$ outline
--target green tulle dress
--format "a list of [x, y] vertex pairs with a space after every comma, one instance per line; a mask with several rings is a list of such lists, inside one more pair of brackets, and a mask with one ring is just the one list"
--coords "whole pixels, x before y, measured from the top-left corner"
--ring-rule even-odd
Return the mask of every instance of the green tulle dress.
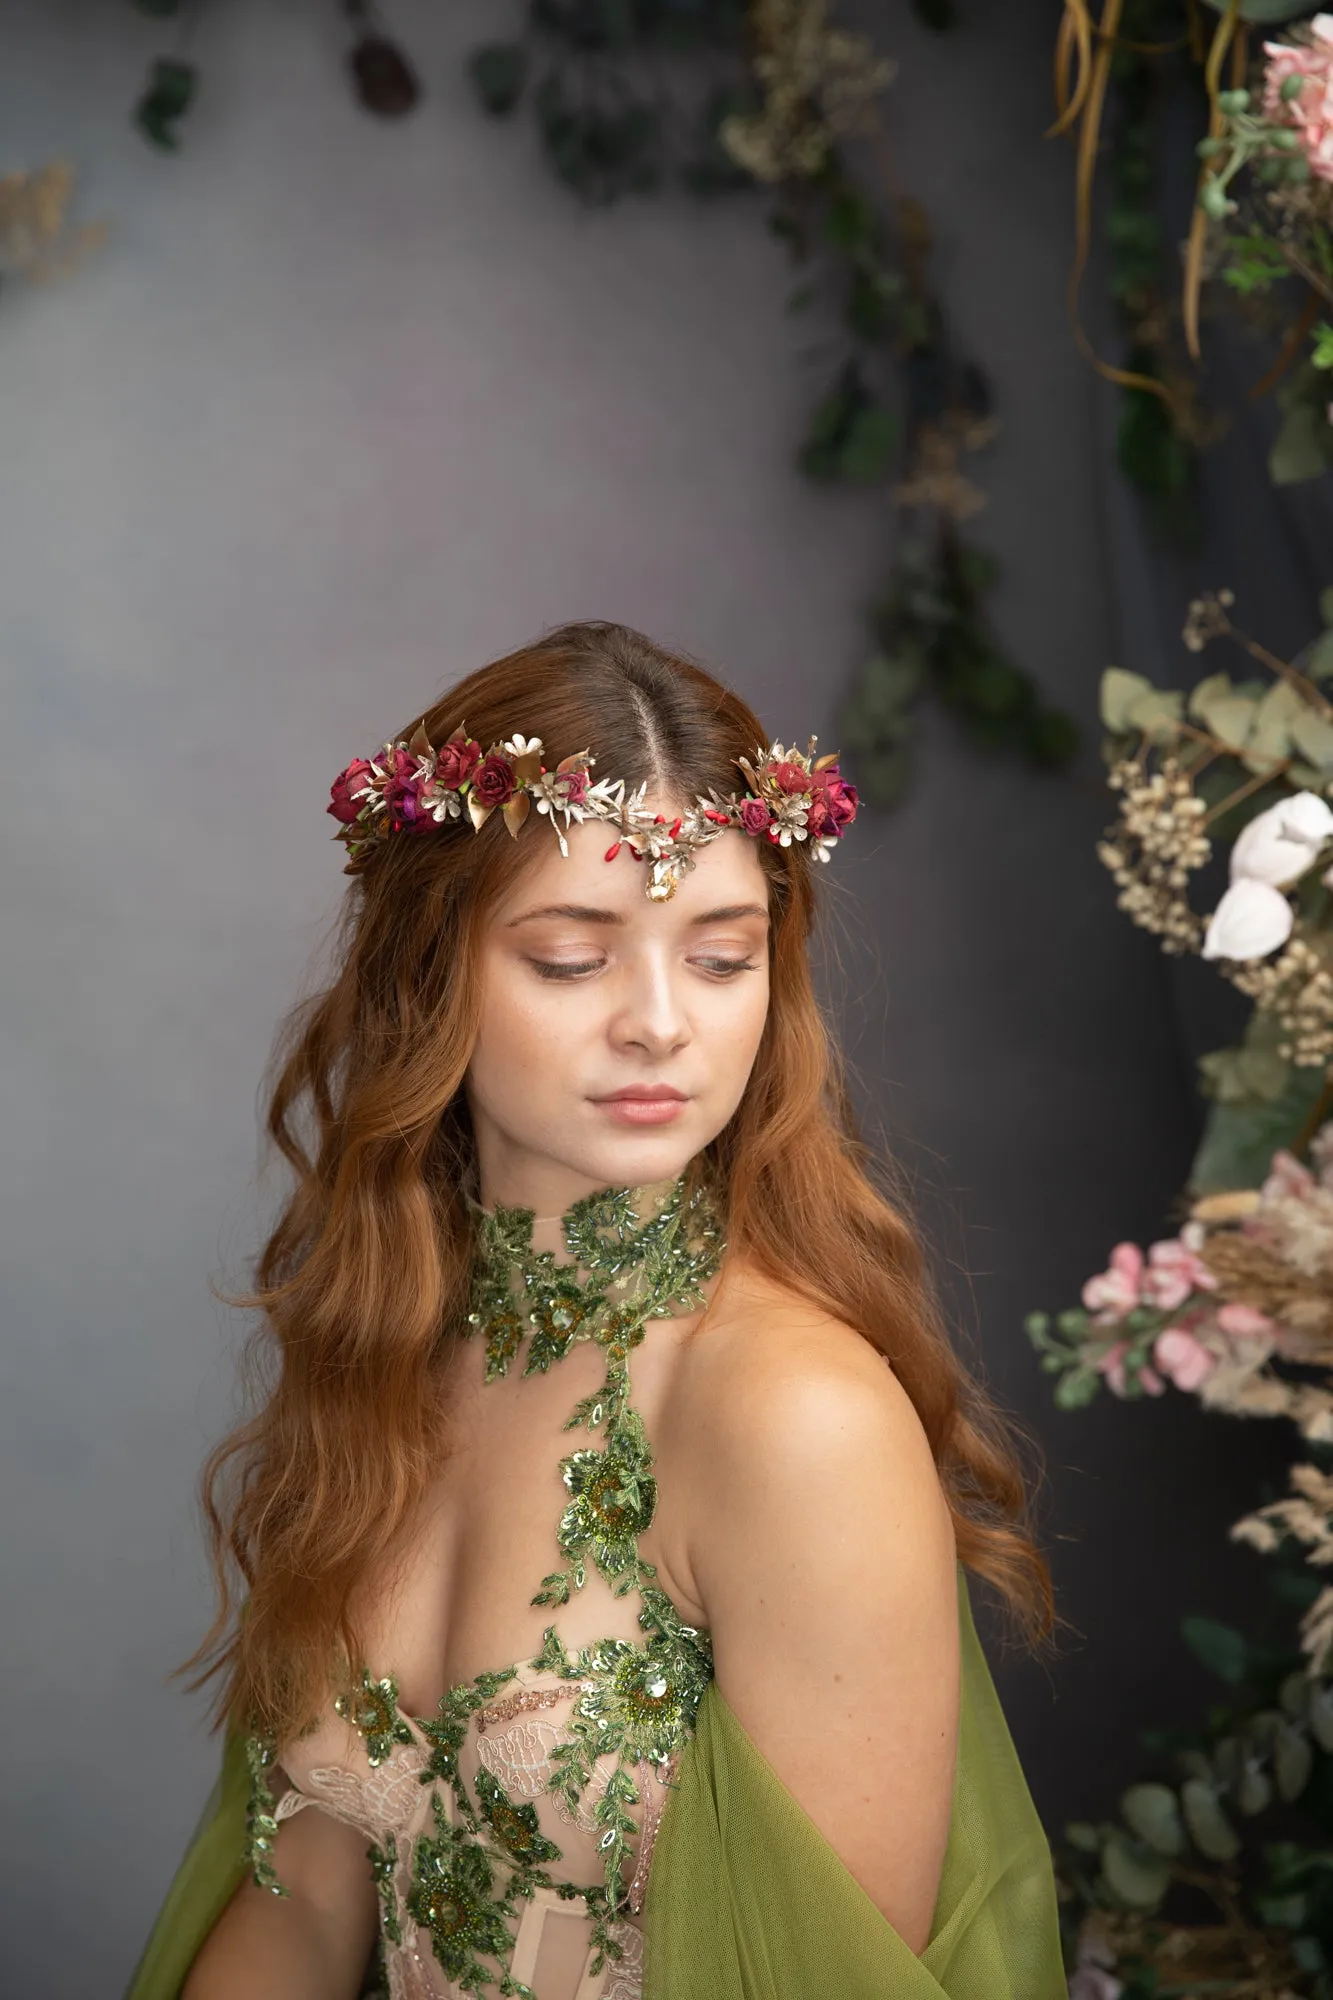
[[[541, 1654], [448, 1691], [434, 1717], [410, 1717], [398, 1706], [396, 1682], [361, 1671], [336, 1703], [338, 1727], [363, 1758], [358, 1780], [318, 1771], [275, 1802], [269, 1780], [293, 1759], [290, 1747], [229, 1732], [218, 1779], [157, 1919], [125, 2000], [176, 2000], [198, 1952], [244, 1875], [281, 1894], [272, 1852], [279, 1820], [312, 1804], [364, 1828], [382, 1910], [375, 1974], [389, 1996], [548, 1996], [533, 1979], [543, 1925], [582, 1919], [588, 1940], [577, 2000], [1067, 2000], [1051, 1857], [974, 1627], [965, 1570], [958, 1568], [962, 1692], [953, 1811], [930, 1940], [919, 1958], [907, 1947], [746, 1734], [712, 1678], [708, 1634], [687, 1626], [637, 1550], [656, 1503], [648, 1443], [629, 1395], [628, 1357], [649, 1318], [690, 1308], [723, 1248], [704, 1201], [677, 1183], [653, 1199], [616, 1190], [577, 1205], [565, 1219], [566, 1241], [583, 1274], [531, 1250], [531, 1213], [500, 1210], [482, 1219], [471, 1323], [486, 1341], [488, 1378], [505, 1374], [524, 1348], [524, 1372], [553, 1365], [578, 1339], [596, 1339], [606, 1360], [606, 1383], [569, 1420], [603, 1442], [571, 1452], [560, 1468], [569, 1497], [555, 1534], [565, 1565], [545, 1578], [534, 1601], [559, 1606], [596, 1571], [620, 1594], [638, 1592], [641, 1643], [616, 1637], [571, 1653], [550, 1625]], [[538, 1716], [557, 1747], [536, 1763], [497, 1763], [509, 1724]]]

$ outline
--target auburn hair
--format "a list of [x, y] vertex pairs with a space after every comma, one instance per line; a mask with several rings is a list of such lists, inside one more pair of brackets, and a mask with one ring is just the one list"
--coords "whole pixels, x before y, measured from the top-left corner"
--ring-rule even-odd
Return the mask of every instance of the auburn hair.
[[[253, 1289], [219, 1299], [259, 1314], [245, 1349], [246, 1376], [263, 1386], [259, 1407], [208, 1456], [201, 1489], [218, 1605], [197, 1651], [173, 1671], [196, 1689], [217, 1678], [212, 1721], [288, 1736], [311, 1723], [358, 1648], [354, 1611], [357, 1584], [392, 1553], [448, 1443], [440, 1367], [466, 1305], [475, 1224], [467, 1204], [473, 1149], [463, 1084], [479, 1021], [478, 945], [489, 913], [550, 829], [541, 823], [511, 840], [497, 818], [477, 834], [465, 816], [426, 837], [392, 836], [355, 864], [335, 938], [335, 977], [283, 1018], [265, 1076], [267, 1130], [295, 1181], [253, 1269]], [[1018, 1431], [956, 1352], [893, 1170], [858, 1137], [838, 1055], [815, 995], [809, 948], [815, 913], [814, 872], [803, 855], [760, 844], [770, 881], [771, 1004], [743, 1101], [699, 1163], [719, 1193], [728, 1244], [764, 1272], [848, 1324], [886, 1355], [920, 1415], [953, 1517], [959, 1559], [998, 1591], [1026, 1643], [1039, 1647], [1056, 1623], [1050, 1571], [1036, 1545]], [[467, 676], [418, 718], [437, 746], [462, 725], [485, 746], [517, 731], [541, 737], [547, 762], [591, 748], [597, 771], [683, 799], [737, 789], [736, 761], [767, 740], [753, 711], [700, 666], [620, 624], [592, 620], [561, 627]]]

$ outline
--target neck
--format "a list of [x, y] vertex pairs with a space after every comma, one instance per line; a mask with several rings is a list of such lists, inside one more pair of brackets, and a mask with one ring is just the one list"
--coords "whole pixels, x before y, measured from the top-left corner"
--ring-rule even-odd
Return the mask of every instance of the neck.
[[489, 1212], [501, 1207], [530, 1210], [533, 1214], [532, 1248], [552, 1252], [560, 1259], [566, 1255], [562, 1220], [576, 1203], [611, 1186], [633, 1186], [643, 1194], [642, 1214], [654, 1214], [675, 1188], [679, 1173], [645, 1182], [611, 1181], [593, 1178], [549, 1156], [531, 1153], [504, 1143], [478, 1146], [478, 1188], [480, 1207]]

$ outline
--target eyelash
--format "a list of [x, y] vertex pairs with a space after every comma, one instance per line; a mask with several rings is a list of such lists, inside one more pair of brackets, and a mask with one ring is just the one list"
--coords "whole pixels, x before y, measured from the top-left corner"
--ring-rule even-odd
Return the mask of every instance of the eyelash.
[[[578, 963], [551, 962], [530, 958], [529, 962], [539, 977], [552, 980], [573, 979], [601, 969], [601, 960]], [[726, 979], [740, 973], [756, 969], [752, 957], [734, 960], [715, 959], [696, 961], [708, 967], [715, 978]]]

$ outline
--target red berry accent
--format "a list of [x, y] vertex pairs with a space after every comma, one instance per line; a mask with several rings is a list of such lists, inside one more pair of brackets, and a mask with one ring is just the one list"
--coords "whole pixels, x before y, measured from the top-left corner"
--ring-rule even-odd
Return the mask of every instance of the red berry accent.
[[670, 828], [670, 837], [674, 839], [679, 835], [682, 824], [682, 819], [679, 815], [673, 822]]
[[608, 862], [612, 861], [619, 853], [622, 844], [621, 840], [617, 840], [607, 849], [604, 856], [604, 860]]

